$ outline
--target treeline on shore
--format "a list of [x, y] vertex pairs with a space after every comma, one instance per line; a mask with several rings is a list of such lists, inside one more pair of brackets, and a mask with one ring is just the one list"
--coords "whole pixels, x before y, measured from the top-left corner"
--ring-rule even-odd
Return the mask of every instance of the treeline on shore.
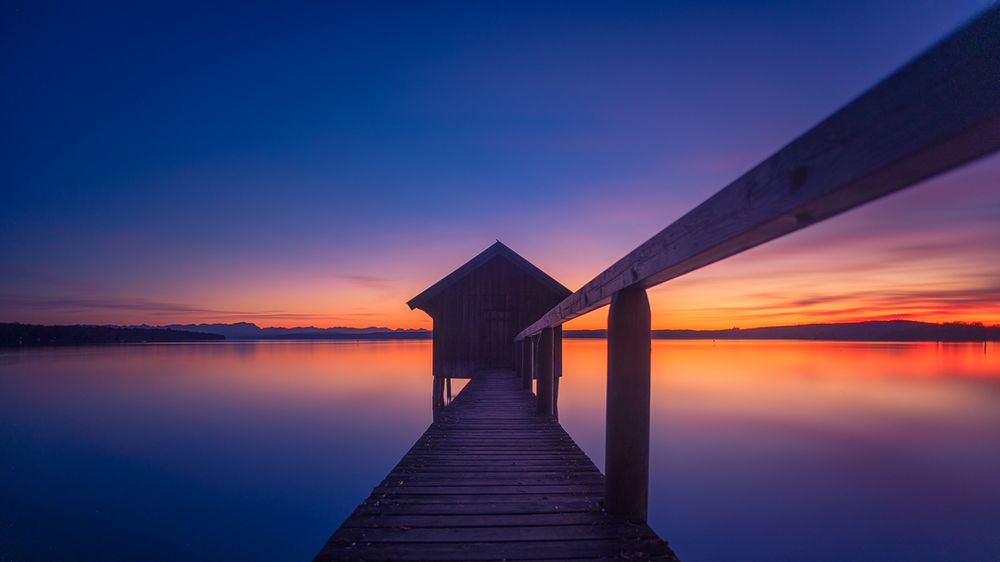
[[99, 326], [68, 325], [64, 326], [52, 326], [11, 323], [0, 323], [0, 346], [9, 347], [111, 344], [158, 342], [184, 342], [225, 340], [224, 335], [154, 328], [134, 328]]

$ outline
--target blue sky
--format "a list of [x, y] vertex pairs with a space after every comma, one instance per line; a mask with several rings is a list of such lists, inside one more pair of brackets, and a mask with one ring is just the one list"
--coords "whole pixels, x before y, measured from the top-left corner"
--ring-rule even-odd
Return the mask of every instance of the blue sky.
[[[982, 9], [987, 2], [904, 2], [810, 3], [741, 2], [707, 6], [702, 3], [320, 3], [291, 7], [281, 3], [101, 4], [9, 2], [0, 21], [4, 187], [0, 218], [0, 321], [121, 323], [248, 320], [268, 324], [428, 326], [427, 318], [404, 308], [403, 302], [498, 238], [574, 289], [645, 239]], [[974, 186], [974, 208], [955, 203], [948, 213], [997, 207], [997, 198]], [[993, 168], [981, 166], [975, 177], [988, 182]]]

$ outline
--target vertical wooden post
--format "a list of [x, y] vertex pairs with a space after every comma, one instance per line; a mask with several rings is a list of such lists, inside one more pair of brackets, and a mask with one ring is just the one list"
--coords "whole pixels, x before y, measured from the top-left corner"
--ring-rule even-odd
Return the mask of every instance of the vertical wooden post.
[[628, 288], [615, 293], [612, 297], [608, 320], [608, 354], [606, 425], [606, 454], [605, 507], [608, 512], [625, 516], [629, 519], [638, 522], [646, 522], [648, 507], [649, 442], [650, 414], [650, 384], [651, 324], [649, 303], [645, 290], [640, 288]]
[[440, 335], [434, 338], [434, 334], [439, 334], [440, 326], [432, 318], [432, 376], [436, 377], [443, 376], [442, 360], [441, 353], [441, 339]]
[[529, 347], [531, 355], [530, 362], [530, 374], [529, 378], [533, 386], [533, 390], [537, 395], [537, 391], [538, 359], [538, 347], [539, 335], [534, 336], [529, 338], [531, 342]]
[[552, 393], [553, 411], [553, 415], [558, 421], [558, 403], [560, 379], [562, 375], [562, 325], [554, 327], [553, 336], [553, 389]]
[[434, 421], [438, 421], [438, 416], [444, 407], [444, 377], [434, 376], [432, 384], [432, 412]]
[[520, 341], [514, 339], [513, 344], [513, 369], [518, 379], [523, 379], [521, 354], [523, 350], [523, 348]]
[[553, 415], [553, 346], [554, 334], [552, 328], [544, 328], [539, 337], [537, 356], [537, 410], [540, 415], [549, 416]]
[[530, 392], [532, 389], [532, 351], [531, 338], [527, 337], [519, 342], [521, 349], [521, 372], [522, 388]]

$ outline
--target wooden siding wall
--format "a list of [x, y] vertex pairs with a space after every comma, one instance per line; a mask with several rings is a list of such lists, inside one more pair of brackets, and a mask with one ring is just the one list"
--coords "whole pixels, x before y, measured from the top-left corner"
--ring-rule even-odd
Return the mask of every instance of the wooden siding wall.
[[557, 294], [502, 256], [496, 256], [436, 297], [426, 308], [433, 319], [434, 340], [433, 345], [433, 372], [435, 376], [458, 377], [469, 377], [478, 370], [488, 368], [513, 368], [513, 339], [516, 334], [536, 320], [560, 301], [564, 295]]

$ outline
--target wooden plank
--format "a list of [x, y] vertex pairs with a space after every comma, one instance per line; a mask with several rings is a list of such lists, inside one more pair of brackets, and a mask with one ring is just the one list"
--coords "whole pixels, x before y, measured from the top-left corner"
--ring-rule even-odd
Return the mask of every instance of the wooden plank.
[[411, 485], [446, 483], [457, 485], [468, 485], [472, 483], [507, 482], [542, 482], [561, 481], [571, 479], [577, 482], [584, 481], [602, 481], [603, 477], [597, 471], [579, 471], [575, 472], [565, 471], [525, 471], [517, 473], [468, 473], [444, 476], [432, 473], [390, 473], [383, 482], [390, 483], [405, 479]]
[[408, 515], [383, 514], [374, 516], [363, 515], [352, 517], [346, 521], [343, 527], [390, 527], [427, 528], [440, 527], [454, 528], [469, 527], [498, 527], [531, 525], [535, 526], [589, 524], [593, 523], [593, 514], [586, 512], [570, 512], [566, 513], [537, 513], [510, 515]]
[[546, 482], [538, 484], [503, 483], [497, 484], [475, 484], [457, 485], [452, 483], [446, 484], [424, 484], [407, 480], [398, 480], [388, 485], [375, 488], [372, 493], [437, 495], [450, 494], [473, 494], [479, 496], [486, 496], [490, 494], [548, 494], [571, 493], [591, 493], [601, 490], [604, 483], [599, 479], [592, 479], [586, 482], [581, 482], [574, 478], [572, 480], [557, 482]]
[[843, 107], [606, 269], [515, 337], [522, 339], [608, 304], [614, 293], [628, 287], [648, 288], [784, 235], [806, 227], [997, 151], [1000, 146], [1000, 6], [995, 6]]
[[355, 528], [343, 527], [334, 534], [334, 540], [396, 543], [401, 542], [468, 542], [545, 541], [635, 538], [650, 538], [655, 536], [648, 527], [617, 525], [594, 525], [588, 522], [584, 524], [548, 526], [541, 527], [526, 526], [435, 528], [382, 527], [376, 528]]
[[599, 558], [642, 560], [674, 560], [667, 546], [657, 539], [613, 540], [599, 540], [559, 541], [483, 542], [441, 543], [415, 544], [330, 542], [318, 556], [318, 560], [456, 560], [470, 561], [491, 560], [539, 560], [559, 557], [580, 560]]
[[[453, 515], [464, 516], [493, 515], [552, 514], [575, 512], [593, 514], [600, 511], [603, 502], [597, 500], [575, 499], [557, 502], [546, 499], [534, 499], [517, 503], [459, 503], [435, 504], [404, 502], [387, 500], [383, 501], [368, 500], [353, 513], [358, 516], [367, 515]], [[350, 518], [345, 523], [350, 523]]]
[[595, 501], [603, 501], [604, 496], [603, 491], [598, 489], [592, 492], [582, 492], [560, 493], [556, 492], [504, 494], [500, 493], [488, 494], [442, 494], [396, 493], [375, 495], [372, 497], [381, 500], [391, 500], [397, 503], [426, 504], [452, 504], [456, 503], [477, 504], [507, 504], [530, 503], [535, 500], [556, 502], [581, 500], [590, 502]]
[[330, 538], [315, 560], [527, 560], [545, 558], [582, 559], [653, 559], [676, 560], [669, 548], [646, 524], [631, 524], [624, 519], [603, 512], [605, 479], [592, 462], [554, 420], [536, 414], [536, 402], [530, 391], [522, 388], [520, 376], [508, 371], [477, 374], [392, 470]]
[[592, 463], [581, 462], [571, 463], [558, 462], [548, 463], [529, 463], [525, 462], [519, 463], [482, 463], [476, 464], [464, 463], [434, 464], [423, 463], [419, 464], [415, 463], [404, 466], [398, 466], [392, 471], [396, 473], [433, 472], [454, 472], [463, 470], [462, 467], [475, 466], [481, 466], [481, 473], [494, 472], [526, 472], [553, 471], [583, 473], [591, 473], [597, 471]]
[[399, 468], [404, 469], [412, 467], [425, 467], [429, 465], [434, 465], [443, 467], [452, 466], [469, 466], [476, 465], [490, 467], [551, 465], [557, 467], [569, 465], [585, 466], [589, 467], [589, 463], [581, 459], [566, 455], [554, 455], [533, 454], [528, 452], [514, 453], [472, 454], [465, 455], [457, 454], [435, 454], [427, 453], [415, 454], [406, 458], [406, 463], [399, 465]]

